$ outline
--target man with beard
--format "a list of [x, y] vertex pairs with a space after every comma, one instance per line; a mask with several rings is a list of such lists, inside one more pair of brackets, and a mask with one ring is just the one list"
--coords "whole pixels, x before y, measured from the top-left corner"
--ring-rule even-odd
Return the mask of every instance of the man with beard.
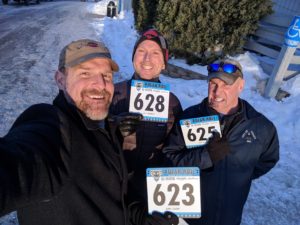
[[65, 225], [86, 224], [109, 225], [145, 224], [168, 225], [177, 223], [177, 221], [168, 220], [167, 215], [155, 214], [148, 216], [144, 208], [138, 203], [134, 203], [129, 206], [126, 205], [127, 171], [123, 156], [114, 135], [115, 130], [106, 120], [114, 91], [113, 72], [118, 71], [118, 66], [111, 58], [109, 50], [101, 42], [85, 39], [71, 42], [61, 51], [58, 69], [55, 75], [56, 82], [60, 90], [52, 105], [48, 104], [39, 104], [31, 106], [19, 116], [7, 134], [0, 139], [0, 216], [17, 209], [20, 225]]

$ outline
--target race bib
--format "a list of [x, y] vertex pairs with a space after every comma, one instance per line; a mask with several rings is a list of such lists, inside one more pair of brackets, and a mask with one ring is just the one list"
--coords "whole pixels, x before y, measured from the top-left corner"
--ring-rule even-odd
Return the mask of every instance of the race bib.
[[167, 122], [168, 118], [170, 88], [168, 84], [159, 83], [136, 80], [132, 80], [131, 85], [131, 89], [129, 109], [130, 112], [141, 113], [145, 120], [152, 121]]
[[213, 131], [215, 131], [221, 134], [221, 132], [219, 120], [217, 115], [212, 115], [214, 116], [201, 117], [188, 119], [180, 120], [180, 124], [184, 139], [186, 147], [189, 148], [193, 148], [205, 145], [210, 137], [211, 137]]
[[200, 171], [198, 167], [166, 167], [164, 168], [148, 168], [146, 173], [147, 179], [148, 208], [148, 213], [152, 214], [153, 211], [157, 211], [163, 213], [166, 211], [171, 211], [179, 217], [184, 218], [201, 218], [201, 206], [200, 183]]

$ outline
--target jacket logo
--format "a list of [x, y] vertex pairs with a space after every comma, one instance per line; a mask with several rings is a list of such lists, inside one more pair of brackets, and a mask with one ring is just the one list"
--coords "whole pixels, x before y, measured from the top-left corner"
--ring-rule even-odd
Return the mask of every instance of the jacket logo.
[[246, 140], [247, 143], [251, 143], [255, 140], [257, 139], [256, 136], [252, 130], [248, 131], [250, 130], [247, 130], [243, 133], [242, 138], [242, 139]]

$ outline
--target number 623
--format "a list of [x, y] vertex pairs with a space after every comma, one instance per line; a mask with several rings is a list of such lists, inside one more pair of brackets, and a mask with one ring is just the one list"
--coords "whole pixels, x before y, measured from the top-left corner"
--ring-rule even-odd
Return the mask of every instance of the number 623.
[[[182, 191], [185, 193], [186, 199], [181, 200], [181, 201], [184, 205], [188, 206], [192, 205], [195, 201], [195, 198], [193, 194], [194, 190], [193, 186], [191, 184], [187, 183], [182, 185]], [[167, 191], [172, 193], [171, 199], [169, 201], [168, 205], [173, 206], [180, 205], [180, 201], [178, 201], [178, 197], [180, 190], [181, 192], [179, 185], [174, 183], [168, 184]], [[166, 196], [161, 189], [162, 184], [157, 184], [157, 186], [155, 188], [153, 195], [153, 199], [154, 203], [158, 206], [162, 206], [163, 205], [166, 203]]]

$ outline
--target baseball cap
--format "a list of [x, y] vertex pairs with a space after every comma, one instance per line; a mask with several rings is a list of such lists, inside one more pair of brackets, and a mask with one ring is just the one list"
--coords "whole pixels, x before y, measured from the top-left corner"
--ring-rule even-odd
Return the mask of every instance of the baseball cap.
[[74, 41], [67, 45], [63, 48], [60, 54], [59, 61], [58, 69], [60, 69], [66, 67], [72, 67], [91, 59], [96, 58], [104, 58], [108, 59], [111, 65], [113, 71], [115, 71], [115, 72], [119, 70], [117, 63], [112, 60], [111, 55], [108, 49], [104, 44], [104, 43], [88, 39], [83, 39], [75, 41]]
[[218, 78], [222, 80], [227, 84], [231, 85], [235, 82], [238, 77], [243, 78], [243, 76], [242, 67], [238, 61], [231, 59], [226, 59], [222, 60], [218, 60], [207, 66], [208, 72], [208, 81], [214, 78]]
[[140, 37], [137, 40], [134, 47], [132, 57], [132, 61], [134, 58], [134, 56], [137, 48], [139, 44], [146, 40], [150, 40], [156, 42], [160, 47], [162, 51], [164, 58], [165, 65], [167, 65], [167, 62], [169, 57], [168, 44], [165, 38], [156, 30], [152, 28], [142, 32], [142, 33]]

